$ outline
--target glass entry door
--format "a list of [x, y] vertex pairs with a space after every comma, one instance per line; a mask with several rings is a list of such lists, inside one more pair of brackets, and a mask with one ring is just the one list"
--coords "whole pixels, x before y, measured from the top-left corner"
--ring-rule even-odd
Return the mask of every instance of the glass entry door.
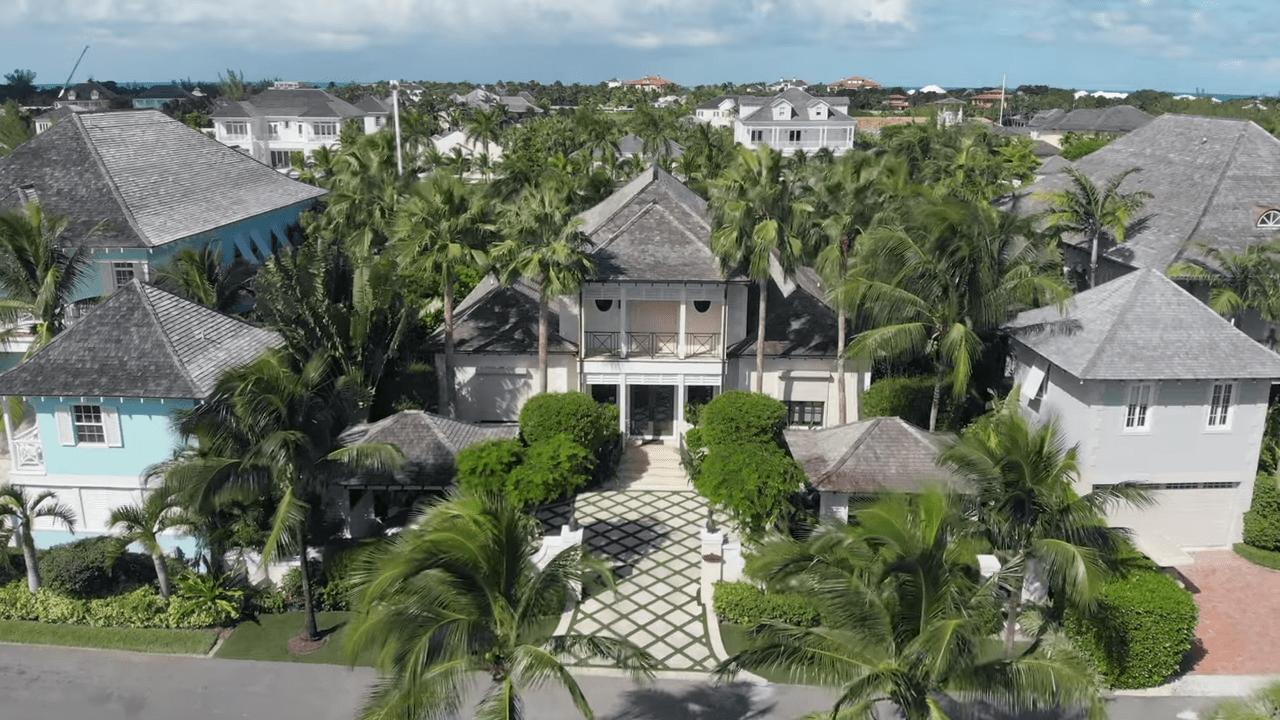
[[674, 431], [676, 386], [668, 385], [631, 385], [628, 389], [630, 435], [634, 437], [653, 438], [673, 437]]

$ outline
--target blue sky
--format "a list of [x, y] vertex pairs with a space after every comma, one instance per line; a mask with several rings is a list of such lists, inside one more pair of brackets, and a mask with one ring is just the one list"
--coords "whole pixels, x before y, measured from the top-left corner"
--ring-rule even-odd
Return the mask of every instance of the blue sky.
[[1011, 86], [1027, 83], [1095, 90], [1129, 90], [1147, 88], [1280, 95], [1280, 2], [1259, 0], [0, 0], [0, 28], [5, 66], [34, 68], [41, 83], [62, 83], [85, 43], [91, 47], [75, 78], [158, 81], [180, 78], [208, 79], [230, 67], [252, 78], [367, 80], [391, 78], [490, 81], [498, 79], [593, 82], [655, 73], [687, 85], [798, 76], [821, 83], [857, 73], [889, 85], [997, 86], [1005, 73]]

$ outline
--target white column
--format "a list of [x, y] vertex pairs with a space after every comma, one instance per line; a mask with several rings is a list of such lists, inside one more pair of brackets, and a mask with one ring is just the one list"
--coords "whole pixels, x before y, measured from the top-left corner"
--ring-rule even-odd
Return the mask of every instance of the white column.
[[620, 357], [625, 358], [627, 357], [628, 342], [627, 337], [627, 318], [628, 314], [626, 292], [626, 285], [622, 284], [620, 287], [621, 294], [619, 304], [620, 319], [619, 320], [619, 351]]
[[3, 406], [3, 418], [5, 431], [7, 439], [11, 470], [17, 467], [17, 461], [14, 440], [14, 435], [15, 429], [11, 417], [8, 397], [0, 396], [0, 402]]
[[625, 373], [620, 373], [618, 383], [618, 402], [620, 421], [620, 432], [622, 433], [624, 442], [627, 440], [629, 432], [628, 424], [629, 402], [629, 396]]
[[686, 430], [685, 423], [685, 413], [684, 409], [686, 400], [685, 377], [681, 372], [676, 390], [675, 407], [675, 431], [677, 435], [677, 446], [683, 447], [684, 441], [683, 434]]
[[679, 359], [685, 359], [687, 352], [687, 287], [682, 286], [681, 291], [680, 303], [678, 311], [678, 327], [677, 350]]
[[820, 147], [826, 147], [828, 138], [828, 128], [825, 126], [823, 126], [820, 131]]

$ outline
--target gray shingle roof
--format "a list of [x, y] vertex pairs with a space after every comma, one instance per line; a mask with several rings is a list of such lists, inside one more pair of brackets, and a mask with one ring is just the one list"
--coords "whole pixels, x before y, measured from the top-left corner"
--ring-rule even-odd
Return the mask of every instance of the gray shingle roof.
[[194, 97], [179, 85], [170, 84], [168, 85], [157, 85], [149, 88], [135, 97], [138, 99], [191, 99]]
[[[1077, 169], [1099, 184], [1120, 172], [1137, 166], [1142, 171], [1126, 179], [1121, 192], [1143, 189], [1153, 193], [1142, 214], [1149, 216], [1145, 227], [1118, 246], [1103, 249], [1106, 257], [1128, 266], [1164, 270], [1177, 261], [1202, 259], [1188, 244], [1191, 239], [1232, 251], [1277, 239], [1275, 231], [1255, 227], [1262, 210], [1280, 208], [1280, 140], [1250, 121], [1226, 118], [1164, 115], [1074, 162]], [[1021, 212], [1032, 213], [1045, 208], [1036, 195], [1070, 187], [1070, 178], [1062, 173], [1041, 178], [1017, 192], [1029, 201], [1019, 203]]]
[[89, 246], [112, 248], [155, 247], [220, 228], [239, 221], [324, 196], [324, 190], [291, 179], [229, 147], [154, 110], [71, 115], [0, 160], [0, 206], [18, 203], [17, 187], [33, 183], [42, 204], [52, 213], [70, 217], [69, 237], [78, 238], [103, 221], [109, 225], [89, 240]]
[[1280, 356], [1253, 340], [1160, 272], [1145, 268], [1081, 293], [1069, 300], [1064, 312], [1053, 306], [1022, 312], [1008, 325], [1017, 341], [1080, 380], [1142, 380], [1241, 378], [1280, 379]]
[[242, 101], [233, 101], [224, 104], [209, 115], [214, 118], [245, 117], [331, 118], [342, 120], [364, 116], [367, 112], [318, 88], [298, 88], [294, 89], [270, 88]]
[[1060, 155], [1054, 155], [1043, 162], [1041, 166], [1034, 171], [1036, 175], [1050, 175], [1062, 172], [1067, 168], [1075, 166], [1073, 163]]
[[710, 249], [711, 226], [706, 201], [668, 173], [654, 164], [602, 202], [580, 214], [582, 231], [590, 237], [595, 246], [596, 280], [679, 281], [701, 281], [720, 282], [726, 279]]
[[[458, 306], [455, 315], [455, 347], [459, 353], [527, 354], [537, 353], [538, 335], [538, 299], [536, 287], [521, 279], [508, 287], [502, 286], [492, 274], [484, 278]], [[553, 353], [576, 353], [576, 345], [559, 334], [559, 313], [551, 312], [549, 320], [549, 351]], [[437, 342], [442, 336], [437, 332]]]
[[786, 429], [784, 436], [793, 456], [804, 468], [813, 486], [820, 491], [850, 493], [895, 492], [917, 492], [931, 485], [956, 485], [952, 473], [937, 466], [936, 459], [943, 446], [940, 438], [896, 417], [877, 417], [849, 424], [816, 430]]
[[0, 394], [20, 396], [59, 396], [202, 399], [211, 394], [221, 372], [255, 360], [263, 351], [282, 342], [276, 333], [231, 318], [135, 280], [119, 291], [24, 362], [0, 376]]
[[[849, 97], [816, 97], [799, 88], [791, 88], [766, 101], [763, 107], [740, 121], [746, 124], [775, 124], [780, 121], [773, 119], [770, 108], [783, 100], [792, 107], [791, 122], [804, 122], [808, 124], [855, 125], [856, 121], [847, 114]], [[822, 119], [813, 119], [811, 109], [821, 102], [829, 106], [827, 117]]]
[[390, 114], [391, 110], [388, 104], [379, 99], [369, 95], [364, 95], [354, 106], [370, 115]]
[[[343, 433], [342, 440], [345, 445], [357, 445], [380, 442], [396, 445], [405, 455], [406, 465], [393, 478], [400, 483], [422, 483], [442, 486], [448, 484], [456, 473], [455, 457], [460, 451], [477, 442], [494, 439], [513, 439], [519, 435], [518, 425], [479, 425], [457, 421], [417, 410], [407, 410], [395, 414], [374, 423], [354, 426]], [[342, 485], [353, 486], [367, 485], [388, 478], [359, 477], [343, 480]]]
[[[772, 357], [799, 357], [836, 358], [838, 345], [838, 315], [826, 301], [826, 290], [816, 272], [806, 267], [800, 267], [786, 284], [790, 292], [785, 292], [775, 279], [768, 283], [767, 312], [765, 332], [765, 355]], [[748, 292], [747, 307], [747, 338], [726, 350], [729, 356], [754, 356], [758, 313], [758, 284], [752, 283]]]
[[1106, 108], [1083, 108], [1066, 112], [1061, 110], [1045, 111], [1036, 114], [1027, 126], [1043, 132], [1082, 132], [1127, 133], [1142, 127], [1152, 121], [1152, 116], [1130, 105], [1119, 105]]
[[[633, 134], [628, 134], [620, 138], [616, 144], [619, 157], [628, 158], [635, 155], [642, 154], [644, 150], [644, 140]], [[684, 153], [684, 148], [674, 140], [667, 140], [665, 150], [661, 154], [673, 158], [680, 158]], [[599, 157], [602, 152], [598, 150], [594, 154]]]

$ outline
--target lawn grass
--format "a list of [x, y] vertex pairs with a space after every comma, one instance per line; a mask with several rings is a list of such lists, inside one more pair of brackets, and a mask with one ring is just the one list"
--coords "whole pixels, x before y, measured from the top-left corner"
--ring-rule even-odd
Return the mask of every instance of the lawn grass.
[[1280, 570], [1280, 552], [1270, 551], [1258, 548], [1242, 543], [1238, 543], [1233, 546], [1234, 551], [1243, 558], [1254, 564], [1274, 570]]
[[[329, 636], [327, 644], [317, 652], [305, 655], [294, 655], [288, 652], [287, 641], [300, 633], [304, 625], [304, 615], [300, 611], [276, 614], [262, 614], [256, 620], [241, 622], [215, 654], [217, 658], [329, 664], [348, 664], [343, 652], [344, 629], [352, 614], [348, 612], [322, 612], [317, 615], [318, 628]], [[360, 662], [359, 665], [371, 665], [371, 662]]]
[[[720, 625], [721, 637], [726, 651], [730, 657], [747, 648], [750, 643], [750, 629], [744, 626], [722, 622]], [[815, 685], [815, 683], [807, 681], [804, 677], [794, 677], [790, 672], [779, 669], [767, 669], [747, 668], [751, 672], [770, 682], [778, 684], [792, 684]]]
[[0, 641], [7, 642], [121, 650], [156, 653], [187, 654], [206, 654], [217, 640], [217, 632], [202, 630], [146, 629], [134, 628], [94, 627], [75, 625], [3, 620], [0, 624]]

